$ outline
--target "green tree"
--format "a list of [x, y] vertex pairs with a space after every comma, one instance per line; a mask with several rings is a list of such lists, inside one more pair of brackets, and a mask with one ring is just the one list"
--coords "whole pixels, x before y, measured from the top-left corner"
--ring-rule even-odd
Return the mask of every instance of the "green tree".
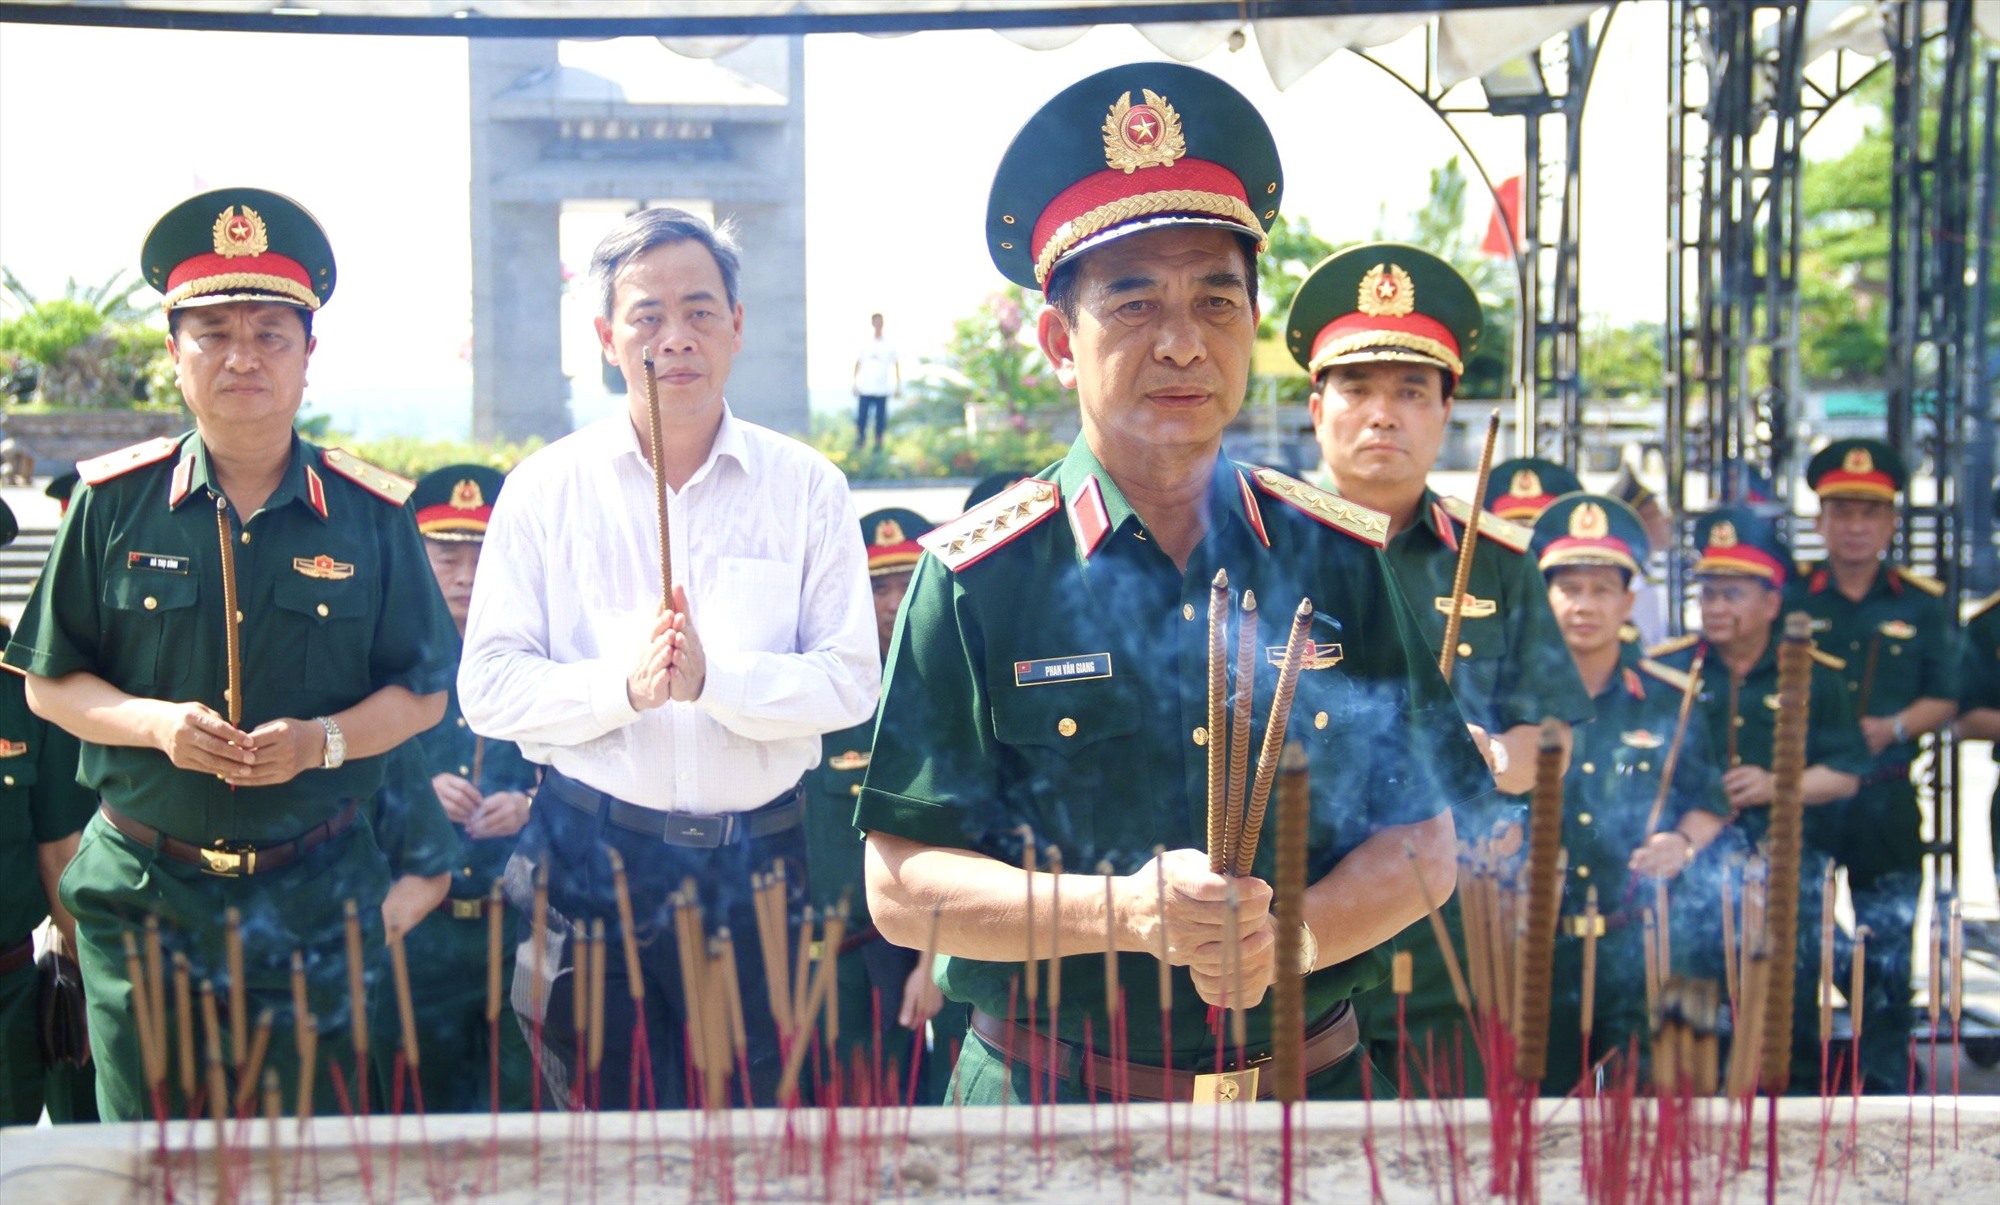
[[21, 312], [0, 325], [0, 367], [7, 379], [0, 389], [17, 399], [83, 406], [119, 406], [145, 399], [158, 361], [165, 358], [162, 333], [146, 323], [149, 316], [130, 302], [143, 283], [135, 281], [121, 283], [122, 271], [97, 286], [84, 286], [69, 278], [62, 297], [39, 300], [12, 271], [0, 266], [0, 292]]
[[1658, 397], [1663, 383], [1663, 329], [1659, 324], [1643, 322], [1621, 327], [1613, 327], [1606, 321], [1600, 321], [1582, 332], [1580, 355], [1581, 388], [1583, 396], [1594, 398], [1614, 398], [1627, 396]]

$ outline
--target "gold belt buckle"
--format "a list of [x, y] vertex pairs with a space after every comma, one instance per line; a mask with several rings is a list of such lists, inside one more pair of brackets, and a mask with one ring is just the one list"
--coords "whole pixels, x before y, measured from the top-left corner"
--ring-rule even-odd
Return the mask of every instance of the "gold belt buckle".
[[454, 899], [450, 901], [452, 918], [460, 920], [474, 920], [483, 917], [485, 899]]
[[215, 848], [200, 848], [201, 868], [205, 873], [220, 877], [238, 877], [254, 874], [256, 869], [256, 850], [254, 846], [244, 846], [234, 850], [226, 848], [222, 842], [217, 842]]
[[1578, 938], [1593, 936], [1603, 937], [1607, 934], [1606, 919], [1601, 913], [1593, 917], [1585, 914], [1578, 914], [1563, 918], [1563, 925], [1567, 935]]
[[1191, 1099], [1196, 1103], [1219, 1103], [1256, 1099], [1260, 1067], [1251, 1066], [1240, 1070], [1217, 1073], [1196, 1074]]

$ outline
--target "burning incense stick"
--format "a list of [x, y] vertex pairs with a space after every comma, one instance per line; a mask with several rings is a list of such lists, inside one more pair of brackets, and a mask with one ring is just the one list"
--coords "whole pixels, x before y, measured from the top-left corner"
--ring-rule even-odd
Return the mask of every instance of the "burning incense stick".
[[1552, 993], [1553, 941], [1561, 899], [1558, 858], [1560, 848], [1563, 799], [1561, 725], [1553, 719], [1545, 719], [1541, 727], [1529, 828], [1528, 887], [1525, 934], [1518, 947], [1516, 980], [1517, 1020], [1515, 1073], [1528, 1083], [1540, 1082], [1546, 1071], [1550, 1001]]
[[176, 952], [173, 957], [179, 1079], [185, 1106], [191, 1108], [197, 1091], [197, 1073], [193, 1025], [194, 1021], [191, 986], [191, 974], [189, 962], [184, 954]]
[[[1800, 611], [1786, 616], [1783, 641], [1778, 652], [1779, 708], [1773, 742], [1773, 794], [1768, 838], [1770, 860], [1765, 924], [1770, 955], [1785, 967], [1795, 955], [1801, 884], [1803, 805], [1802, 777], [1805, 770], [1811, 664], [1811, 619]], [[1788, 971], [1770, 975], [1767, 1017], [1763, 1032], [1762, 1084], [1767, 1091], [1780, 1094], [1788, 1084], [1792, 1042], [1794, 978]]]
[[240, 912], [233, 906], [225, 910], [225, 944], [228, 985], [230, 1048], [233, 1068], [240, 1081], [247, 1061], [247, 1040], [249, 1021], [247, 1010]]
[[222, 1134], [219, 1126], [227, 1119], [229, 1101], [224, 1075], [224, 1062], [221, 1033], [212, 981], [204, 978], [199, 987], [199, 1005], [202, 1019], [207, 1086], [211, 1115], [218, 1127], [218, 1157], [222, 1152]]
[[[603, 918], [592, 918], [589, 941], [590, 954], [588, 1067], [590, 1079], [593, 1086], [598, 1082], [603, 1055], [605, 1022], [605, 990], [607, 953]], [[600, 1103], [593, 1092], [593, 1106]]]
[[412, 1002], [406, 956], [401, 932], [392, 927], [384, 930], [390, 956], [394, 995], [400, 1023], [402, 1048], [406, 1064], [414, 1077], [420, 1065], [416, 1021]]
[[1305, 659], [1313, 607], [1310, 599], [1302, 599], [1294, 614], [1277, 680], [1272, 706], [1251, 788], [1235, 863], [1235, 873], [1240, 876], [1251, 875], [1272, 784], [1278, 771], [1296, 685]]
[[144, 922], [144, 961], [149, 1010], [154, 1028], [154, 1039], [159, 1056], [161, 1078], [166, 1076], [167, 1058], [166, 1007], [165, 1003], [166, 977], [159, 917], [150, 912]]
[[1642, 833], [1642, 839], [1649, 836], [1655, 831], [1670, 793], [1679, 756], [1690, 720], [1693, 705], [1701, 691], [1701, 679], [1706, 648], [1698, 648], [1688, 671], [1678, 708], [1675, 728], [1662, 765], [1659, 785]]
[[1239, 613], [1233, 703], [1228, 741], [1228, 777], [1224, 834], [1224, 865], [1239, 875], [1248, 875], [1243, 839], [1247, 834], [1245, 807], [1249, 770], [1249, 753], [1257, 652], [1257, 605], [1254, 593], [1246, 588], [1242, 594]]
[[143, 1077], [149, 1089], [157, 1088], [164, 1074], [160, 1043], [159, 1022], [152, 1014], [150, 985], [143, 973], [137, 939], [129, 930], [121, 934], [128, 980], [133, 987], [130, 994], [133, 1017], [141, 1048]]
[[1456, 657], [1463, 617], [1463, 601], [1469, 585], [1484, 497], [1489, 479], [1500, 423], [1500, 415], [1497, 407], [1490, 415], [1469, 507], [1469, 514], [1459, 547], [1453, 582], [1453, 592], [1439, 659], [1440, 673], [1449, 684]]
[[1435, 938], [1440, 948], [1455, 996], [1462, 1010], [1469, 1019], [1475, 1019], [1473, 1004], [1468, 994], [1466, 983], [1436, 899], [1426, 883], [1414, 845], [1406, 840], [1404, 844], [1404, 852], [1420, 891]]
[[[605, 852], [612, 869], [616, 913], [621, 934], [630, 997], [637, 1007], [643, 1000], [644, 988], [630, 897], [624, 862], [618, 850], [605, 845]], [[643, 1015], [643, 1009], [635, 1007], [635, 1015]]]
[[1304, 1099], [1304, 977], [1313, 969], [1304, 963], [1306, 860], [1310, 802], [1309, 760], [1302, 746], [1294, 743], [1282, 748], [1273, 910], [1277, 933], [1272, 1029], [1275, 1098], [1288, 1106]]
[[[1226, 570], [1218, 569], [1211, 583], [1207, 614], [1208, 626], [1205, 740], [1207, 759], [1207, 846], [1212, 874], [1228, 874], [1230, 867], [1227, 805], [1226, 724], [1227, 625], [1229, 604], [1228, 576]], [[1028, 993], [1031, 1005], [1035, 997], [1031, 970]]]
[[1601, 920], [1596, 886], [1592, 885], [1586, 889], [1586, 904], [1583, 916], [1580, 1028], [1583, 1049], [1587, 1055], [1591, 1048], [1590, 1040], [1594, 1027], [1598, 932]]
[[[1024, 872], [1026, 947], [1023, 970], [1025, 975], [1025, 996], [1031, 1016], [1037, 1003], [1040, 960], [1038, 950], [1035, 899], [1035, 882], [1038, 866], [1037, 845], [1033, 829], [1025, 824], [1016, 829], [1022, 841], [1022, 867]], [[1211, 808], [1216, 807], [1216, 802], [1212, 797]]]
[[652, 351], [647, 347], [643, 355], [645, 393], [647, 402], [649, 451], [653, 474], [657, 522], [658, 546], [662, 576], [661, 611], [672, 610], [672, 572], [667, 492], [663, 465], [664, 447], [657, 382]]
[[318, 1033], [318, 1021], [316, 1016], [309, 1013], [304, 1018], [299, 1046], [299, 1076], [297, 1089], [295, 1113], [301, 1132], [305, 1129], [314, 1112], [314, 1083], [316, 1068]]
[[278, 1075], [275, 1069], [266, 1069], [262, 1077], [263, 1108], [266, 1125], [266, 1160], [270, 1191], [270, 1200], [275, 1203], [283, 1200], [284, 1179], [280, 1127], [282, 1115], [282, 1101]]
[[503, 889], [500, 881], [492, 883], [486, 902], [487, 938], [487, 998], [485, 1016], [490, 1026], [499, 1019], [502, 999], [503, 933], [505, 908]]
[[1835, 946], [1835, 919], [1836, 865], [1829, 860], [1823, 870], [1820, 898], [1820, 929], [1818, 990], [1819, 996], [1818, 1033], [1822, 1054], [1822, 1093], [1827, 1089], [1825, 1063], [1833, 1032], [1833, 981]]
[[[356, 901], [350, 898], [344, 902], [344, 915], [350, 1010], [351, 1039], [356, 1058], [358, 1095], [361, 1101], [366, 1102], [367, 1077], [358, 1070], [367, 1066], [369, 1050], [369, 1039], [361, 928]], [[365, 1102], [360, 1111], [366, 1113]]]
[[1061, 1000], [1061, 973], [1062, 969], [1060, 884], [1063, 873], [1063, 859], [1059, 847], [1050, 844], [1045, 853], [1045, 866], [1050, 879], [1051, 923], [1049, 927], [1050, 949], [1048, 972], [1048, 1011], [1050, 1032], [1056, 1032]]
[[264, 1067], [275, 1017], [273, 1009], [267, 1008], [260, 1011], [251, 1039], [244, 1069], [238, 1083], [232, 1111], [239, 1116], [244, 1116], [254, 1101], [264, 1076]]

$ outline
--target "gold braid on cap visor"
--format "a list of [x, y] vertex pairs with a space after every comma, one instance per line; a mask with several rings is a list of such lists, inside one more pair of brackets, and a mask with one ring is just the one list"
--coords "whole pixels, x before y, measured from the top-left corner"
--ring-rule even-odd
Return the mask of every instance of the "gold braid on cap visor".
[[284, 276], [256, 273], [229, 273], [192, 279], [166, 293], [162, 308], [169, 309], [194, 297], [246, 289], [277, 294], [310, 310], [319, 309], [319, 300], [310, 288]]
[[1312, 358], [1308, 370], [1315, 378], [1321, 370], [1337, 359], [1359, 351], [1381, 348], [1401, 349], [1419, 353], [1444, 364], [1456, 376], [1463, 376], [1464, 368], [1459, 355], [1443, 342], [1423, 335], [1391, 330], [1363, 330], [1344, 335], [1328, 343]]
[[1168, 190], [1122, 198], [1094, 208], [1060, 225], [1037, 257], [1035, 274], [1038, 284], [1045, 286], [1057, 260], [1077, 244], [1097, 234], [1136, 218], [1171, 213], [1201, 214], [1227, 218], [1244, 226], [1258, 238], [1258, 251], [1262, 253], [1267, 243], [1265, 232], [1254, 212], [1244, 201], [1224, 194], [1194, 190]]

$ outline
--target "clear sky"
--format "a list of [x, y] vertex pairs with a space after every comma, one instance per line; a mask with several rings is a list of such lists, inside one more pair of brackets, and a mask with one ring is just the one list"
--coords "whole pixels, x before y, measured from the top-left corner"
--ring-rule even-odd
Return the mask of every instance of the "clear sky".
[[[461, 40], [64, 29], [0, 24], [0, 260], [43, 295], [58, 292], [66, 275], [93, 282], [136, 265], [138, 247], [153, 219], [192, 192], [229, 183], [253, 183], [301, 198], [329, 228], [342, 271], [337, 295], [317, 324], [323, 346], [313, 365], [314, 389], [465, 390], [470, 374], [460, 355], [470, 334], [466, 48]], [[843, 393], [868, 313], [881, 309], [907, 359], [935, 352], [957, 319], [1003, 283], [987, 259], [980, 232], [992, 167], [1022, 121], [1055, 90], [1101, 67], [1162, 56], [1130, 28], [1099, 28], [1061, 51], [1031, 52], [988, 32], [933, 33], [886, 39], [830, 34], [807, 40], [808, 380], [815, 394]], [[1427, 172], [1460, 150], [1435, 115], [1373, 65], [1343, 53], [1280, 93], [1253, 50], [1215, 53], [1198, 64], [1239, 86], [1270, 119], [1286, 164], [1285, 209], [1337, 242], [1398, 226], [1424, 198]], [[1664, 287], [1665, 5], [1629, 5], [1615, 21], [1585, 119], [1583, 307], [1618, 321], [1659, 318]], [[1463, 126], [1496, 180], [1521, 171], [1520, 122], [1476, 117]], [[1821, 153], [1851, 134], [1832, 121], [1807, 149]], [[1474, 194], [1468, 223], [1483, 229], [1490, 207]]]

